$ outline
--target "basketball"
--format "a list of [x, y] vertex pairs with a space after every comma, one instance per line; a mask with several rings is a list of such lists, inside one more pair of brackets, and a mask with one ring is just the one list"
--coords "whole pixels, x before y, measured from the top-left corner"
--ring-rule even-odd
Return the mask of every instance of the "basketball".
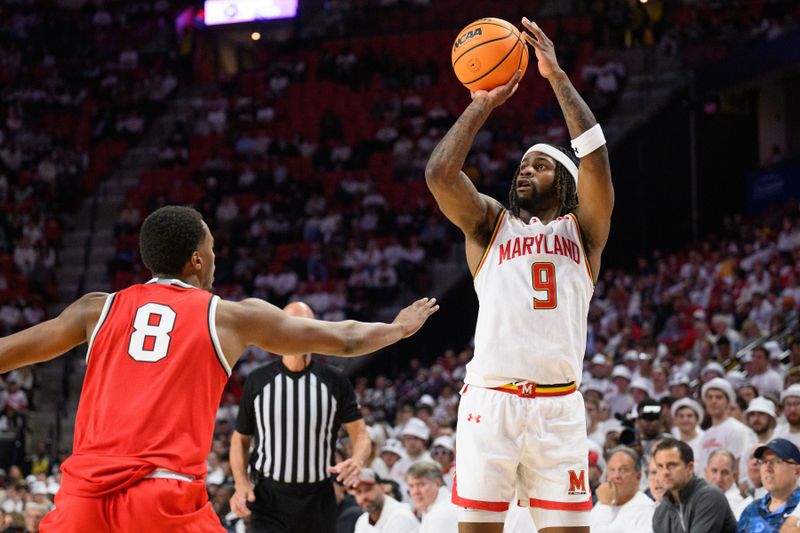
[[528, 50], [524, 39], [517, 28], [505, 20], [494, 18], [482, 18], [470, 24], [460, 31], [453, 45], [451, 57], [451, 62], [456, 76], [463, 85], [472, 91], [489, 90], [507, 83], [516, 71], [520, 69], [524, 75], [528, 62]]

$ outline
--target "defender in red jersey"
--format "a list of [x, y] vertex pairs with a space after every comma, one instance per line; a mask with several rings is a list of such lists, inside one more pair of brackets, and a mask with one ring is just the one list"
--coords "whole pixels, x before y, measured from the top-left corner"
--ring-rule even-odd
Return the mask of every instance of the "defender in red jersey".
[[113, 294], [91, 293], [79, 299], [55, 318], [0, 340], [0, 372], [52, 359], [88, 341], [86, 374], [76, 420], [73, 455], [62, 464], [63, 480], [54, 509], [40, 524], [41, 532], [220, 532], [224, 531], [207, 498], [205, 487], [205, 458], [211, 446], [215, 414], [231, 368], [247, 345], [253, 344], [271, 352], [291, 356], [312, 352], [347, 357], [372, 352], [415, 333], [438, 308], [434, 299], [423, 298], [402, 310], [391, 324], [348, 321], [334, 323], [290, 316], [259, 298], [229, 303], [210, 293], [214, 272], [213, 237], [199, 213], [187, 207], [167, 206], [152, 213], [142, 225], [140, 240], [141, 257], [155, 279]]

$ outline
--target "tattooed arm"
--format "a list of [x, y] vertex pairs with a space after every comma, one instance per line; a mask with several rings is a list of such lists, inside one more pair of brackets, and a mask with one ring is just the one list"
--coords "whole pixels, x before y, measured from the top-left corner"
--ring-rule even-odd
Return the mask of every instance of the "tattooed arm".
[[[603, 145], [581, 159], [579, 167], [578, 193], [579, 205], [576, 214], [583, 231], [593, 272], [596, 278], [600, 265], [600, 257], [608, 239], [611, 215], [614, 203], [614, 193], [611, 176], [607, 147]], [[527, 42], [534, 47], [540, 74], [550, 82], [565, 118], [571, 138], [575, 139], [597, 123], [596, 119], [586, 103], [571, 83], [566, 74], [558, 64], [552, 42], [535, 23], [523, 17], [522, 24], [530, 33], [524, 33]]]
[[[496, 200], [479, 193], [467, 175], [461, 171], [475, 136], [493, 109], [507, 100], [516, 90], [521, 75], [518, 71], [507, 84], [496, 88], [491, 91], [477, 91], [472, 93], [472, 101], [434, 150], [428, 162], [425, 172], [427, 184], [444, 215], [464, 232], [468, 245], [471, 241], [480, 246], [488, 243], [493, 224], [502, 207]], [[467, 258], [472, 268], [472, 261]]]

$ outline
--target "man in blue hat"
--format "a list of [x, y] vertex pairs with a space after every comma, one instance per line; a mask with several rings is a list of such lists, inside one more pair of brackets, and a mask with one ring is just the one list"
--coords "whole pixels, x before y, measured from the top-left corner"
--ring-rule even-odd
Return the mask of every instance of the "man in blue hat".
[[768, 494], [750, 504], [743, 512], [738, 523], [738, 532], [748, 532], [755, 531], [767, 533], [778, 533], [787, 516], [795, 510], [800, 500], [800, 488], [796, 488], [800, 474], [800, 451], [791, 441], [778, 437], [757, 448], [753, 455], [758, 461], [763, 486], [768, 490]]

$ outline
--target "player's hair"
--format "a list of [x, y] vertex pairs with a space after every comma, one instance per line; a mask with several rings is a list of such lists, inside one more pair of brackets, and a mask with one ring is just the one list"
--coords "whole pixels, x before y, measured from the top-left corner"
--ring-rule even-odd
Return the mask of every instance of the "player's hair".
[[[556, 193], [560, 201], [561, 208], [558, 216], [563, 216], [574, 211], [578, 206], [577, 188], [575, 179], [561, 162], [556, 161], [554, 183]], [[518, 202], [516, 187], [516, 182], [522, 165], [518, 165], [511, 183], [509, 194], [509, 206], [514, 216], [519, 217], [520, 209]], [[560, 146], [553, 146], [557, 149], [571, 159], [574, 159], [570, 151]]]
[[692, 448], [685, 442], [672, 438], [665, 438], [659, 443], [658, 443], [653, 451], [653, 457], [659, 451], [667, 450], [677, 448], [682, 461], [686, 465], [694, 461], [694, 456]]
[[416, 479], [425, 478], [435, 481], [443, 481], [443, 475], [441, 466], [437, 462], [431, 461], [422, 461], [417, 463], [416, 463], [409, 468], [407, 472], [407, 477]]
[[202, 215], [194, 209], [181, 206], [164, 206], [151, 213], [143, 222], [140, 232], [140, 252], [142, 260], [152, 274], [179, 276], [182, 272], [187, 262], [198, 248], [204, 237], [204, 231]]
[[639, 455], [633, 448], [624, 445], [620, 445], [613, 448], [607, 452], [606, 457], [607, 461], [611, 459], [614, 454], [618, 453], [622, 453], [626, 455], [632, 459], [634, 466], [634, 470], [637, 472], [641, 472], [642, 468], [641, 459]]

